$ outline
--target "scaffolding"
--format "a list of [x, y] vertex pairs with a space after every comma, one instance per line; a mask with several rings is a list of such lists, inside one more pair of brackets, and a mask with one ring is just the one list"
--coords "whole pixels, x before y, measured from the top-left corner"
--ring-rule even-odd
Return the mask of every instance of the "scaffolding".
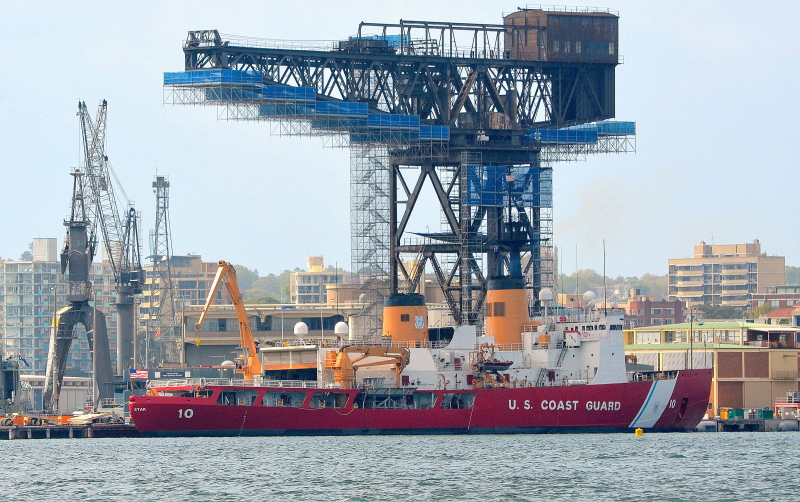
[[169, 220], [169, 191], [170, 183], [167, 177], [157, 176], [152, 184], [156, 198], [156, 217], [155, 226], [151, 234], [151, 243], [152, 277], [149, 283], [149, 304], [146, 331], [145, 346], [141, 360], [145, 367], [155, 367], [162, 362], [179, 362], [181, 333], [176, 307], [175, 289], [172, 278], [171, 262], [172, 258], [171, 230]]
[[[321, 136], [326, 147], [351, 148], [351, 267], [360, 280], [366, 338], [379, 337], [381, 302], [384, 294], [417, 288], [425, 266], [431, 265], [456, 322], [480, 325], [486, 281], [497, 258], [493, 254], [505, 203], [513, 203], [520, 218], [529, 219], [530, 247], [522, 258], [532, 300], [542, 287], [555, 287], [552, 200], [552, 162], [584, 160], [591, 154], [635, 152], [635, 123], [612, 121], [585, 123], [596, 118], [613, 116], [613, 89], [608, 89], [616, 59], [588, 65], [511, 60], [502, 45], [508, 26], [402, 21], [398, 24], [361, 23], [357, 36], [325, 45], [223, 36], [214, 30], [190, 32], [184, 47], [187, 72], [164, 73], [164, 103], [218, 107], [218, 119], [267, 122], [272, 136]], [[441, 204], [442, 231], [418, 233], [423, 238], [414, 242], [403, 235], [420, 192], [399, 177], [399, 188], [393, 181], [401, 169], [417, 169], [419, 186], [430, 178]], [[491, 177], [512, 173], [516, 178], [509, 201], [505, 182]], [[406, 207], [406, 214], [396, 218], [399, 205]], [[485, 185], [473, 185], [483, 175]], [[555, 129], [559, 124], [580, 124]], [[405, 262], [417, 264], [406, 270]], [[431, 55], [443, 61], [430, 62]]]

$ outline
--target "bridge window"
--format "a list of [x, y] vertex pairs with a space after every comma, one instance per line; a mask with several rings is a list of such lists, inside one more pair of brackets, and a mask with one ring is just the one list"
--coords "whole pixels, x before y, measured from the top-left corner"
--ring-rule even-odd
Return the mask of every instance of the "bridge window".
[[440, 404], [441, 409], [468, 409], [473, 407], [475, 397], [473, 393], [445, 393]]
[[312, 408], [344, 408], [348, 402], [349, 394], [341, 392], [315, 392], [313, 395], [309, 405]]
[[267, 391], [262, 400], [262, 405], [269, 407], [301, 407], [305, 401], [306, 393], [304, 392], [290, 391]]
[[254, 404], [258, 392], [254, 390], [223, 390], [220, 394], [217, 400], [218, 404], [232, 406], [250, 406]]

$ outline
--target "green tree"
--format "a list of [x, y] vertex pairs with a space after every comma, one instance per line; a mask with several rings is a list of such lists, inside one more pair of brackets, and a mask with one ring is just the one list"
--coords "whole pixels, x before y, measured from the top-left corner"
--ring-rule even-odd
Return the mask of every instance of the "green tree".
[[290, 275], [293, 271], [285, 270], [279, 275], [271, 274], [259, 278], [253, 283], [248, 291], [243, 292], [244, 299], [248, 299], [259, 297], [266, 297], [267, 294], [280, 300], [274, 303], [288, 303], [289, 299], [288, 293], [289, 287]]
[[771, 312], [774, 308], [769, 302], [765, 302], [765, 303], [758, 307], [752, 310], [747, 311], [747, 318], [752, 319], [757, 319], [762, 316]]
[[741, 320], [745, 315], [746, 313], [731, 306], [713, 306], [709, 304], [704, 304], [693, 309], [702, 311], [705, 319], [728, 319]]
[[252, 288], [254, 283], [259, 279], [258, 272], [257, 270], [252, 270], [242, 265], [233, 265], [236, 272], [236, 276], [240, 291], [244, 291]]
[[246, 297], [244, 301], [245, 304], [276, 304], [281, 303], [278, 297], [267, 291], [262, 289], [255, 289], [251, 288], [242, 294]]
[[33, 247], [33, 243], [31, 242], [28, 247], [28, 250], [23, 252], [18, 260], [23, 261], [29, 261], [33, 260], [33, 252], [32, 254]]
[[[602, 288], [604, 284], [603, 276], [599, 274], [593, 269], [582, 269], [568, 276], [562, 274], [559, 281], [561, 291], [570, 293], [575, 292], [581, 294], [586, 291], [595, 288]], [[610, 285], [614, 282], [609, 279], [605, 282]]]
[[788, 266], [785, 267], [786, 273], [786, 285], [800, 285], [800, 267]]
[[659, 276], [647, 273], [640, 278], [633, 277], [626, 280], [625, 284], [631, 288], [636, 288], [640, 290], [642, 295], [653, 296], [657, 301], [668, 297], [668, 275]]

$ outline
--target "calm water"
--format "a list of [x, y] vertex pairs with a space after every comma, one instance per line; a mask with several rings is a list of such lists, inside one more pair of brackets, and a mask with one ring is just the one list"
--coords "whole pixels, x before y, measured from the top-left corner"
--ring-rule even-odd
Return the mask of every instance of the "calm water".
[[524, 435], [272, 438], [100, 439], [0, 441], [4, 458], [0, 483], [0, 500], [117, 501], [185, 500], [190, 501], [405, 501], [567, 500], [572, 501], [782, 501], [799, 499], [800, 459], [800, 433], [728, 433], [650, 434], [638, 438], [631, 434], [577, 435]]

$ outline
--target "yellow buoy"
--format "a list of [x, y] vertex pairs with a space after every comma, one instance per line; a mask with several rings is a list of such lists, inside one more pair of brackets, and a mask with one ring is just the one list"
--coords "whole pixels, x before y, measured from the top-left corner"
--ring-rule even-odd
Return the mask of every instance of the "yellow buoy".
[[639, 428], [635, 429], [635, 434], [638, 438], [639, 437], [643, 436], [644, 432], [642, 428]]

